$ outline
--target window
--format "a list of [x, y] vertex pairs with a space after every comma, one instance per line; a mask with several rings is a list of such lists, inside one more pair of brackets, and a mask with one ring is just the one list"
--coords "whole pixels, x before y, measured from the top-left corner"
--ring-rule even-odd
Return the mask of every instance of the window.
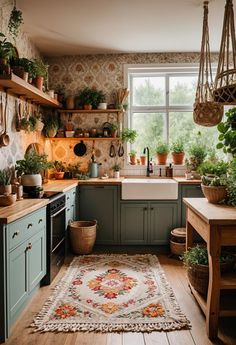
[[125, 76], [130, 93], [128, 117], [126, 125], [131, 128], [137, 130], [138, 136], [136, 142], [132, 145], [132, 149], [136, 151], [138, 155], [142, 154], [144, 147], [149, 146], [151, 154], [155, 158], [155, 148], [158, 141], [165, 140], [170, 143], [178, 138], [183, 138], [186, 146], [197, 137], [200, 131], [202, 140], [210, 150], [214, 149], [217, 142], [218, 132], [216, 127], [203, 127], [194, 123], [193, 118], [193, 106], [195, 95], [198, 76], [198, 66], [170, 65], [165, 65], [154, 67], [150, 67], [143, 66], [139, 67], [127, 65], [125, 69]]

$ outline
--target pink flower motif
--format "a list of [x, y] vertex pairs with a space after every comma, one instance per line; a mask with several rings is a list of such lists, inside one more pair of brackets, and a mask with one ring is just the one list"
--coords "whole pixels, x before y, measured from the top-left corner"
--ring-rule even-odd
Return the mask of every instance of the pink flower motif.
[[112, 269], [108, 269], [108, 273], [114, 274], [119, 272], [120, 271], [114, 268]]
[[106, 292], [108, 293], [104, 294], [104, 297], [108, 299], [118, 298], [117, 297], [117, 293], [111, 292]]
[[79, 279], [75, 279], [72, 283], [74, 285], [81, 285], [82, 283], [83, 282]]
[[92, 300], [91, 299], [87, 299], [86, 302], [88, 303], [92, 303]]

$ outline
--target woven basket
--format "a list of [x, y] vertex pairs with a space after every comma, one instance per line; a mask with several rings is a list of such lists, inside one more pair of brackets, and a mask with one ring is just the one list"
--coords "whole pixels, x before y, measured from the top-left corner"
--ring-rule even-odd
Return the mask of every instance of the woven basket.
[[217, 204], [218, 203], [225, 199], [227, 195], [226, 187], [224, 186], [214, 187], [216, 186], [208, 186], [201, 184], [201, 188], [204, 195], [207, 199], [209, 203]]
[[69, 228], [70, 238], [70, 242], [72, 250], [75, 254], [88, 254], [92, 252], [93, 248], [96, 238], [96, 231], [97, 221], [73, 221], [72, 223], [71, 221]]
[[[193, 287], [194, 289], [200, 293], [205, 295], [207, 294], [209, 279], [209, 266], [207, 265], [202, 265], [198, 264], [200, 265], [193, 265], [188, 267], [187, 272], [188, 278], [190, 283]], [[229, 271], [233, 269], [235, 263], [233, 260], [232, 262], [222, 263], [221, 262], [220, 267], [221, 273], [224, 273]]]
[[222, 119], [224, 111], [223, 105], [215, 102], [209, 102], [195, 102], [194, 107], [193, 116], [194, 122], [200, 125], [208, 127], [214, 126], [220, 123]]
[[234, 69], [235, 70], [230, 70], [223, 73], [219, 74], [217, 84], [221, 85], [220, 86], [215, 88], [213, 92], [213, 96], [215, 101], [226, 105], [229, 104], [231, 105], [236, 103], [236, 85], [235, 83], [229, 84], [224, 80], [235, 80], [236, 76], [236, 70]]
[[181, 255], [185, 252], [186, 248], [186, 244], [184, 243], [175, 242], [171, 240], [170, 241], [170, 249], [172, 254], [179, 256]]
[[186, 241], [186, 228], [176, 228], [171, 231], [171, 239], [173, 242], [180, 243], [185, 243]]

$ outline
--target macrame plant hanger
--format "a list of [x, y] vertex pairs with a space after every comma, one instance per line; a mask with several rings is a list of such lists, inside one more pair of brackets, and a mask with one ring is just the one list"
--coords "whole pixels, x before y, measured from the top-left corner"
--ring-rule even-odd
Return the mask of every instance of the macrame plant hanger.
[[217, 72], [215, 82], [214, 100], [223, 104], [236, 104], [236, 45], [235, 34], [234, 17], [233, 4], [232, 0], [226, 0], [226, 1], [221, 42], [219, 57]]
[[213, 100], [213, 81], [212, 76], [211, 61], [209, 39], [208, 16], [208, 1], [204, 1], [204, 6], [203, 27], [201, 48], [198, 81], [195, 99], [193, 116], [194, 122], [200, 125], [209, 127], [217, 125], [221, 120], [223, 116], [223, 105], [218, 103]]

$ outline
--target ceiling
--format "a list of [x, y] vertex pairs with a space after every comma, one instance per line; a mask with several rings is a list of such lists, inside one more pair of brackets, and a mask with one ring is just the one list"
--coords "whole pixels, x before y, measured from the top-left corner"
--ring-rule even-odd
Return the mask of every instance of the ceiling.
[[[202, 31], [203, 9], [203, 1], [199, 0], [58, 0], [30, 0], [17, 0], [17, 6], [23, 11], [24, 25], [23, 30], [27, 33], [43, 55], [50, 56], [87, 54], [117, 53], [158, 52], [198, 52], [200, 48]], [[209, 0], [209, 23], [211, 51], [219, 51], [224, 11], [225, 0]]]

